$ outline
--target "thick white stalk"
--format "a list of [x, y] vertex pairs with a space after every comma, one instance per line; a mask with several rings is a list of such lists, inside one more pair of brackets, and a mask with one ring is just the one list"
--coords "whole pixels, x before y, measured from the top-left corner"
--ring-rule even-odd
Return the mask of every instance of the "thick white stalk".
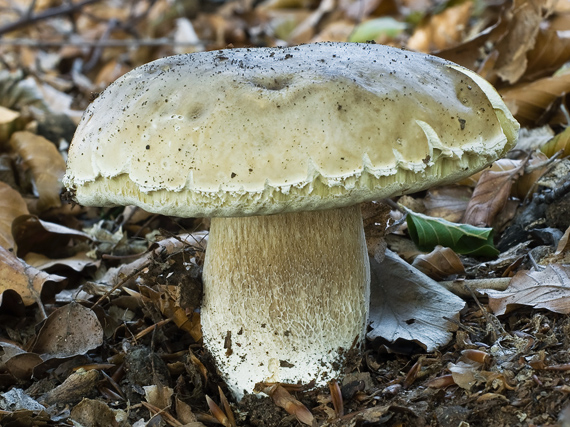
[[299, 382], [306, 383], [314, 379], [321, 385], [342, 372], [345, 353], [355, 343], [359, 344], [364, 337], [368, 311], [370, 271], [359, 205], [346, 208], [265, 216], [212, 219], [203, 275], [204, 283], [204, 298], [201, 318], [205, 344], [215, 358], [218, 367], [236, 397], [240, 399], [245, 391], [251, 392], [256, 382], [266, 381]]

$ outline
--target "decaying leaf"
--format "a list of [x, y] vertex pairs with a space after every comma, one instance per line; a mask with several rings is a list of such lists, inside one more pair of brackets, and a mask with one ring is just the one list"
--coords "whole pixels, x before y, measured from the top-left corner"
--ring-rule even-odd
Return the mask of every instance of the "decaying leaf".
[[491, 225], [497, 215], [504, 207], [510, 195], [513, 181], [518, 174], [520, 174], [523, 164], [522, 162], [518, 167], [511, 170], [501, 172], [489, 171], [485, 171], [481, 176], [466, 209], [462, 222], [468, 224], [478, 227], [487, 227]]
[[451, 248], [456, 253], [475, 256], [495, 256], [500, 252], [494, 247], [493, 240], [493, 229], [489, 228], [480, 228], [467, 224], [458, 224], [450, 222], [440, 218], [435, 218], [420, 214], [408, 211], [406, 219], [410, 236], [418, 248], [424, 251], [431, 251], [438, 245]]
[[414, 341], [430, 352], [447, 343], [452, 337], [452, 331], [456, 329], [456, 325], [445, 318], [458, 320], [460, 311], [464, 308], [465, 302], [442, 287], [435, 281], [408, 264], [395, 254], [388, 250], [384, 261], [380, 264], [371, 258], [371, 295], [370, 312], [371, 330], [367, 335], [368, 339], [373, 340], [380, 337], [390, 342], [401, 340]]
[[562, 151], [561, 157], [565, 157], [570, 156], [570, 127], [567, 127], [566, 129], [552, 138], [551, 140], [541, 147], [541, 150], [546, 156], [551, 157], [559, 151]]
[[38, 199], [37, 210], [41, 212], [48, 209], [61, 206], [60, 194], [62, 187], [61, 181], [65, 172], [65, 161], [53, 143], [42, 137], [27, 131], [21, 131], [13, 134], [10, 140], [10, 147], [22, 158], [24, 166], [28, 168], [32, 175], [34, 184]]
[[10, 290], [17, 292], [26, 306], [41, 301], [41, 295], [45, 284], [49, 282], [56, 283], [60, 283], [67, 279], [61, 276], [51, 275], [30, 266], [10, 252], [2, 247], [0, 247], [0, 293]]
[[17, 251], [15, 241], [12, 235], [12, 223], [17, 216], [29, 214], [26, 203], [18, 191], [14, 190], [8, 185], [0, 181], [0, 245], [6, 249], [12, 248], [15, 254]]
[[495, 66], [495, 71], [502, 79], [511, 83], [515, 83], [521, 78], [525, 71], [527, 66], [527, 53], [533, 49], [535, 45], [535, 41], [539, 30], [539, 26], [543, 18], [540, 2], [532, 2], [525, 0], [514, 0], [511, 8], [509, 11], [509, 30], [501, 40], [496, 44], [495, 49], [499, 54]]
[[420, 271], [435, 280], [440, 280], [453, 274], [458, 274], [465, 273], [464, 267], [458, 255], [452, 249], [441, 246], [437, 246], [434, 250], [428, 254], [424, 255], [420, 255], [415, 258], [412, 265]]
[[488, 295], [489, 299], [489, 306], [496, 315], [502, 315], [515, 308], [522, 305], [528, 306], [538, 309], [543, 308], [557, 313], [570, 314], [570, 267], [556, 264], [548, 265], [544, 271], [522, 271], [516, 274], [512, 279], [508, 288], [504, 291], [481, 290], [481, 292]]
[[271, 397], [277, 406], [281, 407], [290, 414], [295, 416], [299, 422], [303, 423], [310, 426], [312, 425], [314, 418], [311, 412], [299, 401], [292, 396], [284, 387], [279, 384], [274, 384], [263, 388], [263, 392]]
[[433, 188], [428, 190], [424, 201], [425, 209], [425, 215], [441, 218], [451, 222], [459, 222], [463, 216], [473, 192], [470, 187], [463, 185], [453, 185]]
[[97, 347], [103, 343], [103, 329], [95, 313], [90, 309], [85, 307], [78, 303], [70, 303], [52, 312], [41, 329], [34, 345], [34, 352], [42, 354], [49, 358], [63, 358], [83, 354]]
[[522, 83], [499, 91], [510, 110], [518, 121], [524, 126], [534, 127], [548, 121], [552, 112], [551, 110], [556, 106], [556, 101], [561, 97], [570, 92], [570, 74], [561, 74], [550, 77], [543, 78], [529, 83]]
[[427, 22], [417, 28], [412, 36], [408, 41], [408, 48], [424, 52], [447, 49], [460, 42], [468, 22], [471, 16], [473, 5], [472, 1], [466, 1], [447, 8], [441, 13], [431, 16]]
[[80, 425], [85, 426], [118, 426], [127, 420], [127, 414], [121, 410], [112, 410], [105, 402], [98, 400], [85, 398], [71, 410], [70, 418]]
[[18, 256], [23, 257], [30, 252], [40, 253], [54, 257], [59, 257], [59, 253], [64, 253], [63, 249], [69, 242], [73, 238], [86, 239], [90, 239], [89, 235], [80, 231], [54, 223], [41, 220], [36, 216], [32, 215], [22, 215], [13, 220], [12, 226], [12, 234], [18, 246]]

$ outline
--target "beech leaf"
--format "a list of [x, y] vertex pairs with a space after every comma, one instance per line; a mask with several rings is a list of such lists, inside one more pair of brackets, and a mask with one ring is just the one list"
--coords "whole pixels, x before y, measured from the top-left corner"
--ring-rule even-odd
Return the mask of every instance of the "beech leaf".
[[434, 280], [441, 280], [449, 275], [464, 273], [465, 271], [463, 264], [457, 254], [449, 248], [437, 246], [434, 250], [428, 254], [417, 256], [414, 260], [412, 265], [419, 270]]
[[505, 291], [483, 290], [479, 291], [488, 295], [489, 299], [489, 307], [496, 315], [500, 315], [504, 314], [520, 305], [528, 306], [538, 309], [546, 309], [557, 313], [566, 314], [570, 314], [570, 266], [565, 266], [557, 264], [551, 264], [542, 271], [520, 271], [513, 278]]
[[398, 340], [406, 340], [416, 342], [430, 352], [447, 343], [453, 337], [452, 333], [456, 328], [455, 324], [448, 319], [459, 319], [459, 312], [465, 307], [465, 302], [447, 290], [430, 278], [404, 261], [392, 251], [387, 250], [384, 260], [381, 264], [371, 258], [371, 295], [370, 312], [371, 330], [367, 335], [368, 339], [382, 338], [392, 343]]
[[39, 332], [38, 337], [34, 345], [34, 352], [46, 355], [49, 358], [64, 358], [84, 354], [88, 351], [97, 347], [103, 343], [103, 329], [95, 313], [90, 309], [85, 307], [78, 303], [72, 302], [52, 312]]
[[66, 165], [64, 160], [54, 144], [46, 139], [40, 136], [27, 131], [20, 131], [13, 134], [10, 140], [10, 146], [22, 159], [24, 164], [31, 172], [38, 198], [37, 208], [40, 212], [55, 207], [61, 207], [60, 195], [62, 187], [61, 181], [65, 172]]
[[0, 181], [0, 245], [6, 249], [13, 248], [13, 251], [16, 252], [16, 246], [15, 241], [12, 235], [12, 224], [15, 218], [21, 215], [29, 214], [27, 206], [25, 201], [22, 197], [19, 192], [15, 190], [8, 185]]
[[41, 295], [45, 282], [61, 282], [66, 279], [63, 277], [46, 273], [28, 265], [12, 253], [0, 246], [0, 294], [8, 290], [12, 290], [18, 293], [26, 306], [30, 305], [41, 300]]
[[450, 222], [440, 218], [436, 218], [408, 211], [406, 219], [410, 236], [416, 245], [420, 250], [428, 252], [434, 249], [438, 245], [449, 247], [458, 254], [493, 257], [500, 253], [494, 246], [493, 239], [493, 228], [480, 228], [467, 224], [459, 224]]
[[513, 179], [519, 174], [524, 164], [522, 163], [516, 168], [500, 172], [490, 171], [484, 172], [481, 176], [466, 209], [462, 222], [468, 224], [480, 227], [488, 226], [492, 224], [494, 219], [497, 215], [504, 207], [509, 197], [513, 183]]

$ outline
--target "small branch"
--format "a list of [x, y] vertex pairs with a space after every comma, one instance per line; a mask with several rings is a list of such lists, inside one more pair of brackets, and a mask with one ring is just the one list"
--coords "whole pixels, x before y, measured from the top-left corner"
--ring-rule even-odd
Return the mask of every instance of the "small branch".
[[4, 45], [11, 46], [26, 46], [42, 48], [69, 46], [96, 48], [127, 47], [150, 46], [158, 46], [189, 47], [202, 45], [205, 41], [197, 42], [175, 42], [171, 39], [167, 38], [148, 39], [114, 40], [68, 40], [46, 41], [25, 38], [7, 39], [0, 38], [0, 46]]
[[458, 280], [454, 281], [442, 281], [437, 283], [456, 295], [463, 298], [469, 298], [473, 295], [467, 290], [470, 289], [481, 297], [481, 293], [476, 291], [479, 289], [485, 289], [503, 291], [507, 288], [512, 278], [490, 278], [488, 279]]
[[51, 8], [37, 14], [32, 14], [30, 8], [27, 12], [24, 18], [15, 22], [6, 25], [0, 28], [0, 35], [8, 33], [37, 22], [43, 20], [57, 16], [69, 14], [78, 10], [87, 5], [100, 1], [101, 0], [84, 0], [84, 1], [63, 6]]

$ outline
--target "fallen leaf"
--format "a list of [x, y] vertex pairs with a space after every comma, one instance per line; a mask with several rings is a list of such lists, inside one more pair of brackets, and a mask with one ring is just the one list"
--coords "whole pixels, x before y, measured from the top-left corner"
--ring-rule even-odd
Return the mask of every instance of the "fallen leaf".
[[417, 269], [431, 278], [435, 280], [443, 280], [444, 278], [454, 274], [460, 274], [465, 273], [464, 267], [458, 255], [452, 249], [441, 246], [437, 246], [434, 250], [428, 254], [424, 255], [420, 255], [415, 258], [412, 264]]
[[551, 157], [557, 152], [562, 151], [560, 158], [561, 157], [566, 157], [570, 156], [570, 127], [567, 127], [565, 130], [556, 135], [549, 141], [541, 147], [541, 150], [546, 156]]
[[19, 112], [11, 110], [7, 108], [0, 105], [0, 147], [4, 148], [13, 133], [22, 129], [24, 124], [24, 123]]
[[18, 293], [26, 306], [41, 301], [41, 297], [44, 285], [49, 282], [56, 283], [60, 283], [67, 279], [60, 276], [47, 274], [30, 266], [10, 252], [2, 247], [0, 247], [0, 294], [8, 290], [12, 290]]
[[465, 302], [442, 287], [435, 281], [411, 266], [394, 253], [387, 249], [384, 261], [380, 264], [371, 257], [371, 283], [370, 324], [371, 330], [366, 337], [371, 340], [382, 338], [393, 344], [396, 340], [406, 340], [418, 343], [429, 352], [435, 351], [439, 347], [449, 342], [457, 325], [448, 319], [459, 319], [459, 312], [465, 307]]
[[85, 307], [78, 303], [72, 302], [52, 312], [42, 327], [33, 348], [34, 352], [44, 355], [45, 358], [64, 358], [84, 354], [88, 351], [100, 346], [103, 342], [103, 329], [98, 319], [93, 310]]
[[76, 230], [54, 223], [41, 220], [36, 215], [22, 215], [14, 219], [12, 226], [12, 233], [18, 247], [18, 256], [23, 257], [30, 252], [34, 252], [55, 257], [58, 257], [65, 252], [65, 248], [72, 238], [87, 239], [91, 240], [91, 236], [83, 232]]
[[105, 402], [98, 400], [84, 398], [82, 401], [73, 407], [70, 414], [70, 418], [76, 422], [79, 426], [117, 426], [122, 424], [118, 421], [122, 418], [123, 413], [126, 418], [126, 415], [123, 411], [111, 409]]
[[508, 12], [509, 16], [509, 30], [501, 40], [495, 45], [495, 49], [499, 54], [495, 66], [495, 72], [502, 79], [512, 84], [517, 82], [525, 72], [527, 67], [527, 53], [533, 49], [535, 45], [535, 41], [540, 27], [539, 26], [543, 19], [540, 2], [532, 2], [525, 0], [514, 0], [512, 6]]
[[498, 214], [504, 207], [510, 195], [513, 181], [521, 172], [523, 165], [522, 162], [517, 168], [503, 172], [485, 171], [481, 176], [466, 209], [466, 210], [461, 222], [478, 227], [487, 227], [491, 225]]
[[528, 54], [528, 65], [524, 76], [526, 80], [532, 81], [542, 77], [550, 75], [570, 60], [570, 32], [558, 30], [551, 25], [541, 25], [534, 48]]
[[29, 169], [32, 175], [36, 194], [38, 198], [37, 206], [37, 210], [41, 212], [54, 207], [61, 207], [60, 195], [62, 187], [61, 181], [65, 172], [66, 166], [63, 158], [53, 143], [42, 137], [27, 131], [21, 131], [13, 134], [10, 140], [10, 145], [13, 151], [15, 152], [22, 158], [24, 166]]
[[529, 83], [522, 83], [499, 91], [502, 96], [504, 101], [517, 120], [521, 123], [521, 126], [534, 127], [539, 126], [547, 122], [552, 114], [552, 110], [556, 105], [556, 101], [566, 94], [570, 92], [570, 74], [562, 74], [540, 79]]
[[0, 245], [6, 249], [12, 249], [15, 254], [17, 250], [15, 241], [12, 235], [12, 224], [15, 218], [21, 215], [25, 215], [29, 214], [27, 206], [25, 201], [22, 197], [19, 192], [15, 190], [8, 185], [0, 181]]
[[566, 314], [570, 314], [570, 266], [551, 264], [542, 271], [520, 271], [513, 277], [506, 291], [480, 290], [480, 292], [486, 294], [489, 298], [489, 308], [497, 315], [502, 315], [521, 305], [529, 306], [535, 309], [546, 309], [557, 313]]
[[24, 261], [30, 265], [40, 270], [46, 271], [49, 270], [56, 270], [68, 268], [78, 272], [82, 271], [87, 267], [91, 267], [100, 265], [100, 260], [97, 261], [87, 255], [86, 252], [82, 252], [70, 257], [63, 259], [51, 259], [41, 254], [31, 252], [25, 255]]
[[427, 22], [417, 28], [409, 39], [407, 44], [408, 48], [426, 53], [450, 48], [460, 42], [462, 38], [470, 18], [473, 5], [472, 1], [465, 1], [460, 4], [449, 7], [442, 12], [438, 14], [431, 16]]
[[312, 425], [314, 418], [311, 412], [301, 402], [296, 399], [282, 386], [278, 384], [275, 384], [264, 388], [262, 391], [271, 397], [276, 405], [284, 409], [290, 414], [295, 416], [299, 422], [303, 423], [310, 426]]
[[463, 216], [473, 192], [472, 188], [464, 185], [453, 185], [451, 186], [437, 187], [428, 190], [426, 196], [423, 201], [425, 208], [425, 215], [444, 219], [451, 222], [459, 222]]
[[440, 218], [436, 218], [408, 211], [406, 219], [408, 226], [408, 232], [413, 241], [419, 249], [427, 252], [432, 250], [438, 245], [450, 248], [460, 254], [475, 256], [496, 256], [500, 252], [494, 247], [493, 240], [493, 229], [489, 228], [480, 228], [467, 224], [459, 224], [450, 222]]

